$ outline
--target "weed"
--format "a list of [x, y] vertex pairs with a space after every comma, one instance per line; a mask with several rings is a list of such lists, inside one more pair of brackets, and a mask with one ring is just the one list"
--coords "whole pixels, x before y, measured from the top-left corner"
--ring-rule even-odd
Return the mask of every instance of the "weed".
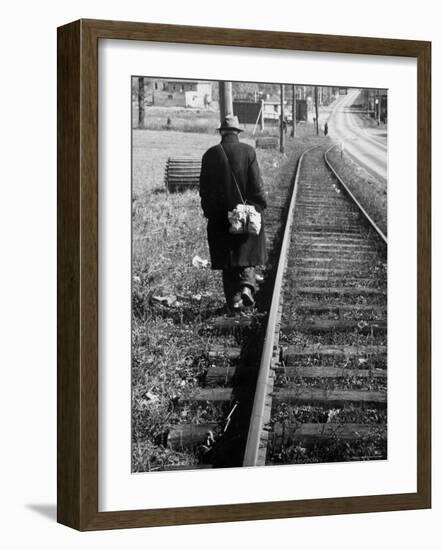
[[333, 167], [369, 214], [382, 231], [387, 235], [387, 185], [362, 168], [346, 154], [342, 156], [336, 149], [332, 149], [327, 156]]

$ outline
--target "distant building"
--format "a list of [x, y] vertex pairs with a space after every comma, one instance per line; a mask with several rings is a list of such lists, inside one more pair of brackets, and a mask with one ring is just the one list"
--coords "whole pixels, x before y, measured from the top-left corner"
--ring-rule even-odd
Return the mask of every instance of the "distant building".
[[145, 93], [147, 102], [151, 105], [160, 106], [177, 106], [184, 107], [205, 108], [209, 107], [212, 102], [212, 84], [207, 82], [183, 80], [146, 79]]
[[263, 103], [264, 115], [264, 121], [274, 121], [278, 123], [280, 118], [281, 108], [280, 101], [271, 100], [267, 100]]

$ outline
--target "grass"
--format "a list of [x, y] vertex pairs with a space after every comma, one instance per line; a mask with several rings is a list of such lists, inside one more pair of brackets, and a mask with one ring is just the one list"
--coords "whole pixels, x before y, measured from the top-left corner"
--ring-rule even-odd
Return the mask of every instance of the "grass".
[[[201, 134], [214, 134], [219, 125], [219, 113], [217, 110], [174, 107], [152, 107], [146, 107], [145, 116], [145, 129], [157, 131], [160, 130]], [[266, 130], [262, 133], [258, 131], [255, 137], [271, 135], [279, 135], [279, 129], [278, 125], [267, 123]], [[135, 102], [132, 112], [132, 125], [133, 129], [138, 129], [138, 118], [137, 105]], [[244, 135], [248, 138], [253, 138], [252, 134], [255, 124], [241, 124], [244, 130]]]
[[332, 149], [327, 155], [329, 160], [336, 171], [382, 231], [387, 236], [387, 185], [383, 182], [377, 179], [370, 173], [354, 161], [349, 155], [344, 153], [342, 157], [336, 149]]
[[141, 130], [135, 129], [133, 133], [133, 200], [140, 199], [139, 195], [143, 193], [153, 194], [150, 200], [155, 202], [160, 198], [156, 195], [164, 192], [164, 175], [166, 163], [169, 156], [201, 156], [210, 145], [215, 145], [218, 141], [218, 136], [206, 134], [194, 134], [171, 131], [170, 132]]
[[[132, 470], [136, 472], [159, 470], [175, 465], [193, 465], [197, 459], [194, 453], [171, 451], [165, 443], [168, 427], [181, 422], [198, 423], [220, 421], [225, 417], [225, 411], [208, 403], [192, 408], [185, 400], [200, 383], [209, 362], [206, 351], [214, 342], [228, 346], [237, 344], [232, 336], [218, 337], [206, 329], [224, 303], [219, 271], [194, 268], [192, 258], [196, 255], [209, 260], [206, 232], [206, 221], [202, 214], [198, 190], [189, 190], [182, 193], [166, 194], [164, 184], [164, 169], [168, 156], [187, 155], [201, 156], [206, 149], [220, 141], [217, 135], [167, 131], [133, 130], [133, 221], [132, 358]], [[258, 150], [258, 158], [267, 190], [273, 195], [279, 184], [278, 176], [288, 161], [288, 156], [273, 150]], [[289, 157], [302, 142], [291, 141], [287, 145]], [[247, 137], [241, 140], [253, 144]]]
[[[219, 115], [218, 111], [206, 109], [198, 109], [178, 107], [170, 107], [150, 106], [145, 108], [145, 128], [149, 130], [171, 130], [184, 132], [201, 133], [213, 133], [218, 125], [219, 119]], [[134, 102], [132, 112], [132, 127], [135, 129], [138, 125], [138, 105]], [[170, 118], [170, 125], [166, 124]]]
[[[178, 402], [198, 385], [199, 378], [206, 365], [200, 351], [208, 346], [210, 339], [199, 336], [199, 330], [205, 311], [219, 308], [222, 304], [222, 298], [215, 274], [209, 270], [198, 270], [192, 264], [193, 255], [208, 258], [205, 230], [205, 221], [200, 211], [197, 191], [189, 191], [179, 194], [166, 194], [157, 170], [148, 170], [134, 158], [133, 235], [133, 284], [132, 295], [133, 325], [132, 392], [133, 467], [135, 471], [153, 470], [178, 463], [194, 464], [193, 456], [171, 452], [162, 442], [168, 426], [184, 419]], [[163, 165], [163, 155], [176, 150], [173, 140], [169, 140], [168, 153], [165, 147], [158, 149], [157, 135], [152, 134], [151, 162], [154, 166]], [[165, 297], [173, 301], [170, 307], [162, 305], [157, 299]], [[142, 179], [143, 169], [147, 177]], [[140, 442], [148, 443], [140, 448]]]

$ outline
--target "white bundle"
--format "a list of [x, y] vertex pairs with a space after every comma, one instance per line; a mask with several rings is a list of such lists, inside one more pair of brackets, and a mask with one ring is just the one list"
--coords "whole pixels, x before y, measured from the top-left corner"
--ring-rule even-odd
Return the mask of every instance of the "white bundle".
[[254, 206], [250, 205], [249, 207], [248, 205], [249, 213], [249, 222], [248, 227], [249, 233], [255, 235], [259, 235], [261, 228], [261, 214], [256, 210]]
[[242, 234], [247, 233], [254, 235], [259, 235], [261, 228], [261, 215], [257, 211], [253, 205], [238, 204], [234, 210], [228, 212], [228, 219], [230, 223], [230, 227], [229, 229], [230, 233]]
[[247, 217], [246, 206], [242, 204], [238, 204], [233, 210], [228, 212], [228, 219], [230, 223], [229, 231], [232, 233], [245, 233], [246, 229]]

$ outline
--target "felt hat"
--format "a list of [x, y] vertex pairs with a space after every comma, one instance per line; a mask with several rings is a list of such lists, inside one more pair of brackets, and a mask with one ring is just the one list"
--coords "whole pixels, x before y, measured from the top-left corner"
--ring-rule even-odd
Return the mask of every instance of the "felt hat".
[[232, 115], [228, 114], [224, 119], [221, 125], [217, 130], [219, 131], [232, 130], [236, 131], [241, 132], [243, 131], [239, 124], [239, 120], [237, 116]]

